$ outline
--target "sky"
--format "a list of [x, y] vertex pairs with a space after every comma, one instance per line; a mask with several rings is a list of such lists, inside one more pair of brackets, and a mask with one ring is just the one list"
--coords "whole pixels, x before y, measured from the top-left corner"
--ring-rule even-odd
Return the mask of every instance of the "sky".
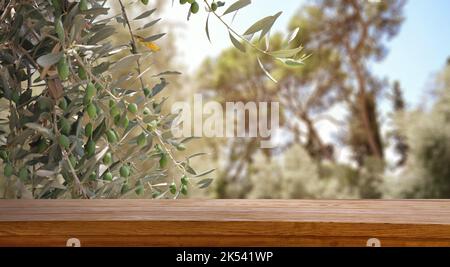
[[[388, 77], [392, 80], [399, 80], [404, 88], [405, 97], [410, 106], [416, 106], [426, 94], [426, 85], [431, 81], [433, 74], [442, 69], [447, 59], [450, 55], [450, 0], [408, 0], [405, 9], [405, 15], [406, 19], [399, 34], [387, 44], [389, 51], [387, 58], [383, 61], [374, 65], [373, 70], [381, 77]], [[226, 29], [215, 19], [210, 19], [210, 30], [212, 43], [209, 43], [205, 34], [205, 13], [201, 13], [191, 17], [190, 21], [186, 21], [186, 6], [180, 6], [177, 2], [174, 6], [166, 9], [167, 14], [166, 19], [181, 24], [182, 28], [176, 32], [178, 39], [177, 46], [181, 56], [181, 63], [187, 66], [188, 72], [193, 72], [206, 57], [216, 56], [224, 49], [231, 46]], [[251, 5], [240, 11], [231, 26], [239, 32], [243, 32], [254, 22], [263, 17], [282, 11], [282, 15], [274, 26], [274, 31], [285, 31], [290, 19], [301, 7], [306, 1], [302, 0], [284, 0], [280, 1], [264, 0], [253, 0]], [[229, 15], [229, 22], [233, 15]]]

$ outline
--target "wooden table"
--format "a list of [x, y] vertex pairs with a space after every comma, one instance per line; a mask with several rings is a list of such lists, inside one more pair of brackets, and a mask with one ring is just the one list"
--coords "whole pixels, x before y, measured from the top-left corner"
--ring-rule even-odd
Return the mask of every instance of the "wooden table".
[[369, 245], [394, 246], [450, 246], [450, 201], [442, 200], [377, 200], [373, 201], [359, 200], [0, 200], [0, 246], [64, 246], [68, 245], [95, 246], [285, 246], [365, 246]]

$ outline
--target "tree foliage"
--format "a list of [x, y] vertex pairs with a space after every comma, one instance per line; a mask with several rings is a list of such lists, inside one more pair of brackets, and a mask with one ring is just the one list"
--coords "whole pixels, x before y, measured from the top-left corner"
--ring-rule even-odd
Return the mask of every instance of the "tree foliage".
[[[144, 0], [131, 5], [139, 5], [142, 13], [134, 18], [126, 11], [130, 4], [120, 1], [120, 13], [113, 15], [105, 1], [1, 1], [0, 46], [1, 75], [0, 84], [2, 111], [1, 155], [3, 162], [4, 197], [63, 198], [115, 198], [148, 192], [153, 197], [169, 197], [187, 193], [188, 184], [202, 180], [189, 166], [188, 160], [177, 160], [174, 155], [176, 151], [185, 149], [185, 140], [172, 138], [169, 129], [175, 114], [165, 114], [161, 112], [165, 98], [159, 98], [159, 93], [169, 85], [166, 76], [180, 73], [172, 71], [154, 73], [151, 68], [141, 69], [142, 61], [157, 56], [158, 46], [154, 43], [165, 35], [158, 33], [139, 41], [135, 33], [134, 22], [150, 18], [155, 10], [148, 7]], [[110, 38], [116, 31], [117, 27], [124, 27], [128, 32], [127, 38], [117, 45], [111, 45]], [[178, 175], [166, 179], [168, 168], [178, 169]], [[153, 20], [141, 27], [146, 28], [154, 26], [159, 20]], [[148, 168], [141, 168], [140, 162], [146, 162]], [[144, 82], [143, 75], [149, 78], [150, 82]]]

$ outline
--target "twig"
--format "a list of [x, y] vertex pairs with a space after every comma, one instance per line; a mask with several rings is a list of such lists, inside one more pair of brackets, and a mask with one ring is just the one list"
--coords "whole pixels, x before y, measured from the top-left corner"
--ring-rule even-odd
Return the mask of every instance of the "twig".
[[[68, 159], [67, 153], [64, 148], [62, 148], [63, 156], [70, 168], [71, 172], [74, 177], [74, 179], [84, 198], [85, 197], [86, 199], [87, 195], [86, 192], [79, 179], [74, 168], [71, 163], [69, 157]], [[54, 120], [53, 124], [54, 132], [58, 134], [60, 134], [57, 126], [57, 118], [56, 111], [54, 108], [53, 116], [53, 120]]]
[[[130, 36], [131, 44], [131, 50], [132, 54], [137, 54], [137, 47], [132, 29], [127, 15], [125, 7], [122, 2], [122, 0], [119, 0], [119, 4], [120, 4], [123, 17], [127, 25]], [[141, 66], [138, 58], [136, 61], [137, 65], [138, 75], [139, 73], [139, 79], [141, 84], [141, 88], [144, 89], [145, 87], [144, 82], [141, 75]]]
[[204, 0], [204, 1], [208, 8], [210, 12], [214, 14], [227, 29], [232, 33], [245, 42], [249, 45], [254, 49], [259, 52], [265, 55], [267, 55], [271, 57], [275, 57], [274, 56], [267, 52], [261, 49], [254, 44], [250, 41], [245, 38], [239, 34], [224, 21], [223, 18], [214, 11], [212, 10], [210, 4], [206, 1], [208, 0]]

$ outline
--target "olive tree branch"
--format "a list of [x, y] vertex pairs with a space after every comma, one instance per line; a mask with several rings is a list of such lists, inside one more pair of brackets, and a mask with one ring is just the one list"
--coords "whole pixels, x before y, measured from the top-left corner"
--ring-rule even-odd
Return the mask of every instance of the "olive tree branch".
[[[119, 0], [119, 3], [121, 7], [121, 11], [124, 19], [127, 25], [129, 34], [130, 34], [131, 46], [131, 50], [132, 54], [137, 54], [137, 47], [133, 32], [127, 15], [125, 7], [122, 2], [122, 0]], [[136, 61], [137, 65], [138, 75], [139, 73], [139, 79], [141, 84], [141, 88], [144, 89], [145, 87], [144, 82], [141, 75], [141, 66], [138, 58]]]
[[250, 46], [255, 50], [262, 54], [267, 55], [271, 57], [275, 58], [275, 57], [266, 51], [263, 50], [258, 47], [253, 43], [244, 37], [240, 34], [235, 31], [221, 16], [211, 9], [211, 7], [207, 0], [203, 0], [206, 5], [207, 5], [209, 12], [213, 13], [219, 20], [228, 30], [239, 38]]

